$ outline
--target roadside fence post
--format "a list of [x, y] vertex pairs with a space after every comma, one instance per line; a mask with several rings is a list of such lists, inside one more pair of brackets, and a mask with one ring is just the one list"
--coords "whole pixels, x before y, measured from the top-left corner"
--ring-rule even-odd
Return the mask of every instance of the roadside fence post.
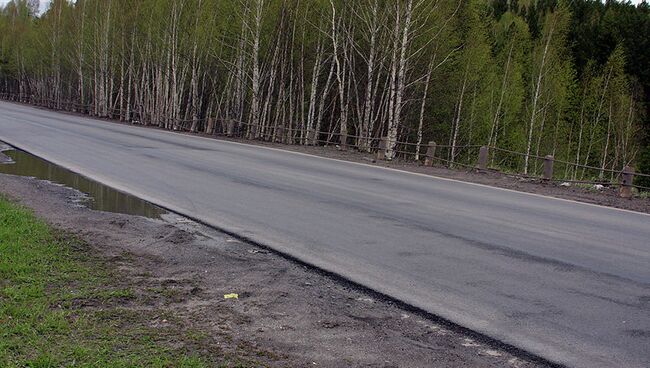
[[387, 137], [382, 137], [380, 140], [377, 152], [377, 160], [385, 159], [386, 155], [387, 143]]
[[227, 122], [227, 129], [226, 134], [228, 137], [232, 137], [233, 135], [234, 130], [235, 122], [233, 119], [229, 119]]
[[633, 168], [629, 166], [624, 166], [621, 177], [620, 197], [625, 198], [632, 198], [632, 186], [634, 174], [635, 172]]
[[279, 125], [276, 130], [275, 135], [275, 139], [273, 140], [277, 143], [281, 143], [285, 141], [284, 140], [285, 129], [283, 125]]
[[553, 177], [554, 157], [553, 155], [546, 155], [544, 159], [544, 165], [543, 176], [544, 180], [551, 180]]
[[432, 166], [434, 161], [436, 149], [436, 142], [432, 141], [429, 141], [428, 143], [425, 160], [425, 166]]
[[212, 135], [214, 131], [214, 118], [212, 117], [208, 117], [207, 120], [206, 134]]
[[342, 151], [346, 151], [348, 147], [347, 140], [348, 140], [348, 136], [347, 132], [344, 132], [344, 133], [340, 135], [340, 145], [339, 143], [340, 148]]
[[486, 146], [481, 146], [479, 152], [479, 161], [478, 166], [480, 170], [487, 170], [488, 159], [489, 153], [489, 148]]
[[307, 138], [309, 146], [310, 145], [317, 145], [316, 138], [316, 133], [315, 129], [311, 128], [308, 131]]

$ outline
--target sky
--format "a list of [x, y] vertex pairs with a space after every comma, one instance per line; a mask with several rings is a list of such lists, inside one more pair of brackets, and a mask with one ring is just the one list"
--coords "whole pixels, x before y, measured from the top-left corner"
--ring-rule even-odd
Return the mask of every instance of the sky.
[[[49, 0], [40, 0], [40, 11], [43, 12], [47, 7], [49, 3]], [[12, 0], [0, 0], [0, 6], [3, 6]]]
[[[49, 4], [49, 0], [40, 0], [40, 4], [41, 12], [42, 12], [46, 9]], [[3, 6], [11, 0], [0, 0], [0, 6]], [[634, 4], [639, 4], [644, 0], [632, 0], [630, 1]]]

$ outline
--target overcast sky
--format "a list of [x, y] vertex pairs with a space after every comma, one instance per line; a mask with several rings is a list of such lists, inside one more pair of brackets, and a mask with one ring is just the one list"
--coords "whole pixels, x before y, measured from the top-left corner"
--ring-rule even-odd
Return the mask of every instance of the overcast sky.
[[[41, 11], [44, 11], [47, 7], [49, 3], [49, 0], [40, 0], [40, 3]], [[0, 0], [0, 5], [4, 6], [4, 5], [10, 1], [11, 0]], [[644, 0], [632, 0], [630, 1], [634, 4], [638, 4], [642, 2]]]
[[[40, 0], [40, 5], [41, 11], [44, 11], [49, 3], [49, 0]], [[3, 6], [12, 0], [0, 0], [0, 5]]]

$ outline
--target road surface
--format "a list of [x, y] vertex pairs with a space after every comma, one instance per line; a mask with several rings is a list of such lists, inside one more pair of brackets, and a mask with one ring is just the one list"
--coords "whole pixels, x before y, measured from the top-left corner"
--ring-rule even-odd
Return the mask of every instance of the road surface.
[[265, 148], [117, 124], [0, 101], [0, 140], [131, 194], [258, 242], [452, 321], [555, 362], [577, 367], [650, 367], [650, 216], [641, 214], [432, 177]]

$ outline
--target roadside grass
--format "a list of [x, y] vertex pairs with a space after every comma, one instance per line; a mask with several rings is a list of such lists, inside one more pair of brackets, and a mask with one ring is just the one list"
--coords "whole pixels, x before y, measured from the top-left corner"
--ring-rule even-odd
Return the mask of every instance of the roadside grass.
[[[172, 312], [165, 312], [155, 308], [128, 307], [139, 299], [133, 289], [116, 281], [116, 273], [107, 262], [93, 255], [82, 242], [68, 235], [56, 232], [29, 211], [8, 201], [0, 196], [0, 367], [31, 367], [35, 368], [71, 366], [80, 367], [178, 367], [247, 366], [236, 359], [232, 359], [212, 345], [207, 334], [182, 328]], [[162, 325], [151, 322], [164, 319], [171, 321]]]
[[650, 191], [641, 191], [637, 193], [638, 198], [645, 199], [650, 199]]

